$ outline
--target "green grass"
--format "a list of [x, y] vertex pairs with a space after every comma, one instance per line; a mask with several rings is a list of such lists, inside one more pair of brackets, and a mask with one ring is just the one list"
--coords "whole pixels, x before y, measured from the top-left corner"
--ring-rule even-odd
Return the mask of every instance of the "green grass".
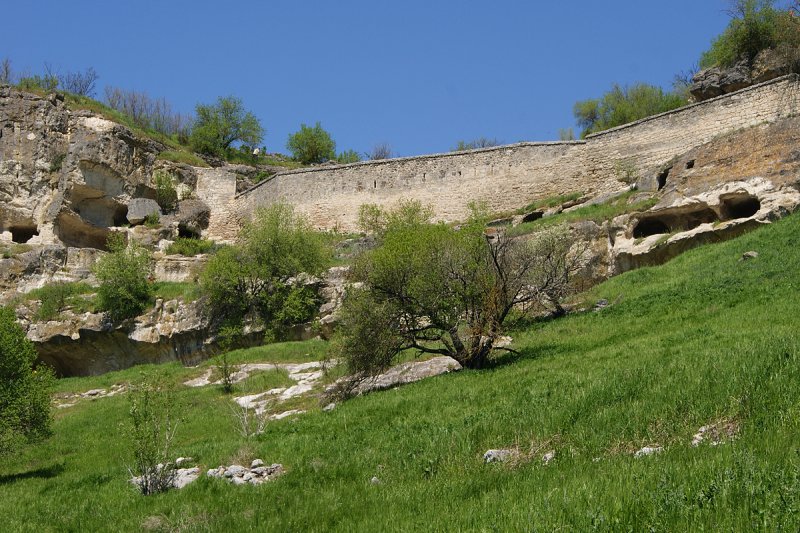
[[543, 208], [550, 208], [558, 206], [568, 202], [576, 200], [582, 197], [585, 193], [579, 192], [549, 197], [532, 203], [527, 206], [516, 211], [516, 214], [523, 214]]
[[553, 226], [564, 223], [569, 223], [584, 220], [589, 220], [599, 223], [610, 220], [619, 215], [644, 211], [654, 206], [658, 201], [655, 197], [628, 204], [629, 199], [638, 192], [630, 191], [602, 204], [597, 204], [580, 207], [568, 212], [563, 212], [552, 216], [521, 224], [508, 230], [508, 234], [512, 236], [526, 235]]
[[188, 303], [199, 299], [201, 295], [201, 288], [197, 283], [187, 282], [156, 282], [153, 287], [155, 298], [161, 298], [165, 300], [170, 300], [181, 299]]
[[25, 300], [40, 300], [40, 305], [33, 319], [40, 321], [56, 320], [64, 310], [69, 309], [78, 314], [96, 311], [94, 299], [91, 295], [96, 289], [85, 282], [55, 282], [33, 290], [25, 295]]
[[215, 245], [214, 241], [203, 239], [178, 237], [173, 243], [169, 245], [166, 251], [167, 254], [174, 254], [186, 256], [193, 256], [208, 253], [214, 249]]
[[[185, 489], [151, 497], [139, 497], [126, 482], [130, 452], [118, 428], [126, 421], [127, 403], [123, 396], [83, 403], [58, 413], [54, 438], [0, 463], [1, 507], [5, 530], [139, 531], [146, 526], [203, 531], [668, 531], [796, 531], [800, 525], [800, 313], [800, 216], [793, 216], [740, 238], [692, 250], [663, 266], [632, 271], [594, 288], [586, 300], [604, 298], [617, 303], [602, 311], [535, 323], [512, 333], [519, 355], [502, 357], [491, 369], [456, 373], [342, 403], [329, 414], [316, 409], [293, 420], [273, 421], [258, 439], [246, 441], [233, 431], [228, 400], [216, 387], [179, 391], [186, 417], [179, 431], [176, 453], [193, 457], [205, 468], [255, 458], [285, 464], [287, 475], [261, 487], [236, 487], [205, 477]], [[325, 342], [275, 345], [232, 353], [241, 360], [270, 357], [283, 362], [324, 355]], [[480, 457], [486, 449], [516, 445], [522, 449], [557, 450], [556, 460], [545, 467], [538, 458], [516, 465], [484, 465]], [[698, 427], [719, 419], [735, 420], [741, 427], [739, 438], [718, 447], [688, 445]], [[630, 452], [652, 443], [666, 447], [664, 453], [636, 460]], [[74, 390], [87, 390], [107, 377], [69, 380]], [[198, 371], [167, 365], [148, 369], [163, 374]], [[740, 262], [742, 252], [758, 250], [759, 258]]]
[[169, 161], [177, 163], [183, 163], [198, 167], [208, 167], [208, 164], [201, 158], [192, 152], [180, 150], [166, 150], [168, 151], [163, 151], [158, 154], [157, 159]]
[[32, 247], [30, 245], [14, 243], [12, 244], [0, 244], [0, 258], [7, 259], [12, 258], [18, 255], [32, 250]]

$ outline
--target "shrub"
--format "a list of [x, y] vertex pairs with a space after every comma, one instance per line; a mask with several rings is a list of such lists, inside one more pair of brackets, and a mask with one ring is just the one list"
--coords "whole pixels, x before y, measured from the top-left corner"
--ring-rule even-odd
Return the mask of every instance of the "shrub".
[[678, 108], [686, 104], [685, 99], [679, 94], [664, 91], [659, 87], [641, 83], [628, 87], [623, 87], [616, 85], [600, 99], [592, 99], [576, 102], [573, 111], [579, 126], [583, 128], [581, 137], [674, 109]]
[[199, 152], [223, 157], [234, 142], [240, 142], [249, 146], [257, 146], [263, 138], [264, 130], [255, 115], [245, 110], [242, 100], [233, 96], [219, 98], [215, 104], [208, 105], [200, 104], [196, 105], [196, 119], [190, 135], [190, 142], [193, 149]]
[[311, 318], [313, 311], [308, 305], [308, 295], [297, 277], [302, 273], [313, 275], [320, 273], [330, 260], [330, 253], [323, 235], [311, 229], [306, 220], [294, 212], [290, 205], [276, 204], [257, 212], [252, 222], [244, 225], [236, 245], [222, 248], [211, 257], [201, 276], [201, 284], [211, 306], [213, 314], [223, 320], [226, 325], [241, 326], [245, 315], [258, 316], [267, 327], [275, 328], [292, 323], [303, 322]]
[[14, 311], [5, 307], [0, 307], [0, 456], [11, 453], [26, 443], [30, 443], [44, 438], [51, 434], [50, 391], [53, 384], [53, 374], [49, 368], [35, 365], [37, 354], [33, 345], [26, 337], [24, 331], [17, 325]]
[[174, 178], [169, 172], [157, 170], [153, 174], [153, 180], [156, 192], [156, 201], [163, 210], [169, 211], [175, 208], [177, 204], [178, 198], [177, 192], [174, 183]]
[[340, 163], [344, 164], [360, 162], [362, 157], [354, 150], [346, 150], [336, 156], [336, 160]]
[[177, 410], [174, 389], [156, 381], [143, 381], [131, 387], [128, 394], [130, 405], [130, 425], [128, 429], [133, 458], [133, 467], [129, 469], [143, 495], [148, 495], [166, 491], [173, 486], [176, 472], [172, 457], [173, 444], [179, 420]]
[[319, 121], [314, 127], [310, 127], [302, 123], [300, 130], [295, 133], [290, 135], [287, 141], [287, 148], [292, 154], [294, 159], [304, 164], [312, 164], [321, 163], [335, 158], [335, 149], [336, 145], [329, 133], [322, 128]]
[[158, 213], [154, 212], [145, 216], [144, 223], [146, 227], [151, 228], [156, 228], [160, 226], [160, 216]]
[[203, 239], [178, 237], [173, 243], [169, 245], [166, 251], [168, 254], [188, 256], [189, 257], [201, 254], [209, 253], [214, 248], [215, 244], [214, 241]]
[[31, 292], [30, 296], [35, 297], [40, 299], [40, 305], [34, 317], [36, 320], [43, 321], [51, 320], [57, 317], [71, 302], [72, 297], [90, 292], [92, 289], [88, 284], [84, 283], [55, 282]]
[[110, 252], [99, 259], [94, 268], [94, 272], [100, 283], [97, 293], [97, 303], [99, 309], [107, 312], [112, 321], [116, 322], [137, 316], [151, 304], [152, 286], [149, 280], [151, 269], [151, 260], [149, 252], [133, 241], [126, 246], [123, 236], [117, 233], [110, 233], [108, 240], [108, 247]]
[[490, 139], [485, 137], [481, 137], [470, 141], [466, 141], [460, 140], [457, 144], [453, 149], [453, 151], [464, 151], [497, 146], [500, 144], [497, 139], [494, 138]]
[[32, 91], [39, 91], [52, 92], [56, 90], [58, 86], [58, 79], [55, 75], [49, 74], [37, 75], [22, 77], [19, 81], [17, 85], [21, 90]]
[[388, 159], [393, 157], [393, 151], [391, 147], [388, 143], [382, 143], [375, 145], [372, 149], [367, 155], [369, 160], [379, 160]]
[[711, 48], [701, 56], [700, 65], [703, 69], [714, 66], [729, 67], [742, 60], [750, 62], [763, 50], [770, 48], [788, 48], [793, 49], [800, 45], [800, 25], [789, 11], [776, 9], [774, 0], [737, 0], [734, 4], [733, 16], [726, 29], [713, 42]]
[[348, 290], [342, 309], [340, 326], [335, 345], [337, 355], [343, 358], [356, 376], [385, 370], [404, 350], [451, 356], [465, 367], [480, 368], [486, 364], [512, 310], [523, 314], [542, 304], [559, 313], [561, 297], [568, 291], [570, 278], [582, 265], [583, 255], [570, 253], [571, 238], [566, 230], [553, 231], [529, 240], [512, 239], [503, 233], [490, 240], [484, 235], [485, 219], [477, 215], [459, 229], [443, 224], [433, 224], [410, 216], [395, 216], [385, 222], [380, 247], [362, 254], [353, 265], [352, 280], [361, 283]]
[[106, 102], [110, 108], [128, 117], [133, 123], [141, 128], [152, 130], [167, 136], [175, 136], [181, 144], [186, 144], [194, 120], [191, 116], [173, 112], [170, 104], [164, 98], [158, 99], [152, 98], [147, 93], [106, 86], [105, 91]]

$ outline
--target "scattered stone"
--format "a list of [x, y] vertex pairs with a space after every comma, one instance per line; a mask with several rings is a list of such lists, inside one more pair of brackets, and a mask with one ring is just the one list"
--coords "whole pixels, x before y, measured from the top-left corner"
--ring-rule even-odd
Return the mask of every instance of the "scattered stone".
[[[387, 372], [364, 380], [353, 391], [355, 395], [361, 395], [369, 392], [389, 389], [397, 386], [415, 382], [427, 378], [455, 371], [461, 370], [461, 365], [453, 358], [446, 356], [440, 356], [424, 361], [414, 361], [401, 364], [391, 368]], [[335, 389], [335, 385], [328, 389]]]
[[184, 464], [193, 462], [193, 458], [189, 457], [178, 457], [175, 462], [176, 466], [180, 466]]
[[659, 453], [663, 451], [663, 447], [659, 446], [655, 446], [651, 447], [649, 446], [645, 446], [639, 450], [634, 453], [634, 457], [637, 458], [653, 455]]
[[259, 484], [273, 479], [283, 474], [284, 470], [281, 464], [273, 464], [269, 466], [265, 466], [263, 460], [254, 458], [249, 469], [240, 465], [220, 466], [216, 468], [208, 470], [206, 476], [213, 478], [227, 479], [230, 482], [236, 485], [253, 484]]
[[200, 470], [197, 466], [192, 468], [184, 468], [176, 470], [176, 475], [172, 485], [176, 488], [180, 489], [184, 487], [198, 479], [200, 475]]
[[332, 403], [334, 402], [327, 404], [323, 409], [324, 412], [329, 412], [335, 409], [336, 405], [336, 403]]
[[736, 422], [726, 421], [723, 421], [703, 426], [699, 428], [697, 433], [693, 437], [691, 444], [694, 448], [707, 441], [712, 446], [717, 446], [725, 443], [726, 441], [734, 439], [738, 433], [739, 427]]
[[548, 464], [555, 458], [556, 454], [555, 450], [551, 450], [543, 455], [542, 457], [542, 461], [544, 465]]
[[371, 484], [374, 485], [380, 485], [381, 483], [380, 479], [376, 476], [373, 476], [370, 481]]
[[596, 302], [592, 309], [593, 312], [598, 312], [604, 309], [610, 305], [609, 301], [606, 299], [601, 299]]
[[743, 253], [740, 259], [742, 261], [753, 259], [759, 257], [759, 253], [755, 251], [750, 251]]
[[101, 396], [106, 394], [106, 390], [104, 389], [92, 389], [82, 394], [81, 396], [85, 398]]
[[515, 458], [518, 457], [519, 453], [516, 449], [490, 449], [484, 453], [483, 458], [486, 463], [502, 462], [506, 462]]

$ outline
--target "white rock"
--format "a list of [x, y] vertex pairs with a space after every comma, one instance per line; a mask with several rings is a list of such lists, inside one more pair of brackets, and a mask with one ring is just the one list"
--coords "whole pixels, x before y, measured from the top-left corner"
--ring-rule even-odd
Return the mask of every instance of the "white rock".
[[483, 458], [486, 463], [501, 462], [505, 462], [517, 456], [518, 452], [512, 449], [490, 449], [484, 453]]
[[325, 412], [329, 412], [336, 408], [336, 404], [334, 403], [330, 403], [324, 407], [323, 410]]
[[370, 481], [370, 483], [374, 485], [378, 485], [382, 483], [381, 482], [380, 480], [377, 476], [373, 476]]
[[542, 462], [546, 465], [550, 463], [555, 457], [556, 453], [554, 450], [553, 450], [546, 453], [542, 456]]
[[251, 463], [251, 469], [264, 466], [264, 462], [260, 459], [254, 459]]
[[657, 446], [652, 447], [646, 446], [635, 452], [634, 457], [637, 458], [653, 455], [659, 453], [663, 451], [663, 447]]

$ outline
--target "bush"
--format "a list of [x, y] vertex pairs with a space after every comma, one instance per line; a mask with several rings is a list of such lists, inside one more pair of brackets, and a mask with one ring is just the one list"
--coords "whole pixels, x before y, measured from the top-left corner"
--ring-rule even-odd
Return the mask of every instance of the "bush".
[[181, 144], [186, 144], [194, 120], [191, 116], [173, 112], [170, 104], [163, 98], [159, 99], [153, 98], [146, 93], [107, 86], [105, 90], [106, 102], [110, 108], [128, 117], [133, 123], [141, 128], [152, 130], [167, 136], [175, 136]]
[[468, 142], [461, 140], [459, 140], [457, 144], [452, 151], [464, 151], [497, 146], [500, 144], [497, 139], [493, 138], [492, 139], [481, 137]]
[[153, 172], [153, 180], [156, 192], [156, 201], [163, 210], [170, 211], [174, 209], [177, 205], [178, 197], [174, 182], [174, 178], [169, 172], [158, 170]]
[[90, 292], [92, 289], [88, 284], [84, 283], [55, 282], [31, 292], [30, 296], [40, 298], [40, 305], [34, 317], [37, 321], [47, 321], [55, 318], [71, 303], [72, 297]]
[[134, 462], [130, 472], [136, 479], [136, 483], [143, 495], [148, 495], [166, 491], [172, 487], [175, 479], [176, 471], [172, 460], [173, 444], [178, 422], [177, 410], [174, 390], [166, 385], [152, 381], [144, 381], [131, 387], [128, 394], [130, 405], [130, 416], [129, 437]]
[[561, 299], [568, 289], [570, 278], [582, 265], [583, 255], [570, 253], [570, 234], [564, 230], [549, 232], [530, 240], [513, 239], [501, 234], [490, 240], [484, 235], [485, 219], [477, 213], [459, 230], [445, 224], [434, 224], [421, 220], [418, 209], [402, 206], [405, 213], [388, 217], [383, 227], [380, 247], [362, 254], [353, 265], [352, 281], [361, 283], [348, 290], [342, 309], [340, 326], [335, 343], [337, 355], [346, 361], [351, 372], [358, 376], [383, 371], [405, 350], [451, 356], [465, 367], [480, 368], [486, 364], [512, 310], [522, 314], [543, 304], [559, 312]]
[[367, 155], [369, 160], [380, 160], [389, 159], [393, 157], [393, 151], [391, 147], [388, 143], [381, 143], [374, 146], [371, 151]]
[[314, 127], [310, 127], [303, 123], [299, 131], [290, 135], [287, 141], [287, 149], [291, 152], [294, 159], [304, 164], [315, 164], [324, 162], [335, 158], [335, 149], [336, 145], [329, 133], [322, 128], [319, 121]]
[[111, 233], [108, 239], [109, 253], [100, 258], [94, 267], [94, 272], [100, 283], [97, 293], [97, 303], [99, 309], [107, 312], [112, 321], [116, 322], [137, 316], [143, 312], [151, 303], [153, 287], [149, 280], [151, 269], [151, 259], [148, 251], [133, 241], [126, 246], [123, 236], [117, 233]]
[[188, 256], [189, 257], [195, 256], [201, 254], [209, 253], [214, 248], [215, 244], [214, 241], [203, 239], [178, 237], [173, 243], [169, 245], [166, 251], [167, 254]]
[[49, 436], [51, 432], [50, 393], [53, 383], [53, 374], [49, 368], [35, 365], [37, 355], [34, 346], [26, 337], [24, 332], [17, 324], [14, 312], [10, 308], [0, 307], [0, 456], [10, 453], [27, 443], [35, 442]]
[[254, 220], [243, 227], [236, 245], [222, 248], [211, 257], [201, 276], [201, 284], [211, 306], [213, 314], [231, 326], [241, 326], [246, 315], [259, 317], [267, 327], [274, 328], [306, 321], [312, 317], [316, 304], [316, 297], [310, 298], [307, 288], [296, 279], [301, 274], [318, 275], [330, 260], [330, 253], [323, 235], [311, 229], [306, 220], [295, 213], [289, 205], [276, 204], [256, 213]]
[[711, 48], [701, 56], [700, 66], [705, 69], [713, 66], [730, 67], [742, 60], [750, 62], [763, 50], [771, 48], [784, 49], [796, 49], [800, 43], [800, 24], [789, 11], [776, 9], [774, 0], [737, 0], [734, 5], [733, 16], [727, 28], [713, 42]]
[[200, 104], [196, 105], [196, 120], [190, 136], [190, 143], [194, 150], [202, 153], [224, 157], [233, 143], [240, 142], [249, 146], [256, 146], [261, 143], [264, 131], [256, 116], [250, 112], [246, 111], [241, 100], [233, 96], [219, 98], [215, 104], [208, 105]]
[[686, 100], [678, 93], [664, 92], [662, 88], [642, 83], [638, 83], [630, 87], [623, 87], [616, 85], [600, 99], [592, 99], [576, 102], [573, 111], [579, 126], [583, 128], [581, 137], [628, 123], [686, 105]]
[[346, 164], [360, 162], [362, 157], [354, 150], [347, 150], [337, 155], [336, 159], [339, 163]]

